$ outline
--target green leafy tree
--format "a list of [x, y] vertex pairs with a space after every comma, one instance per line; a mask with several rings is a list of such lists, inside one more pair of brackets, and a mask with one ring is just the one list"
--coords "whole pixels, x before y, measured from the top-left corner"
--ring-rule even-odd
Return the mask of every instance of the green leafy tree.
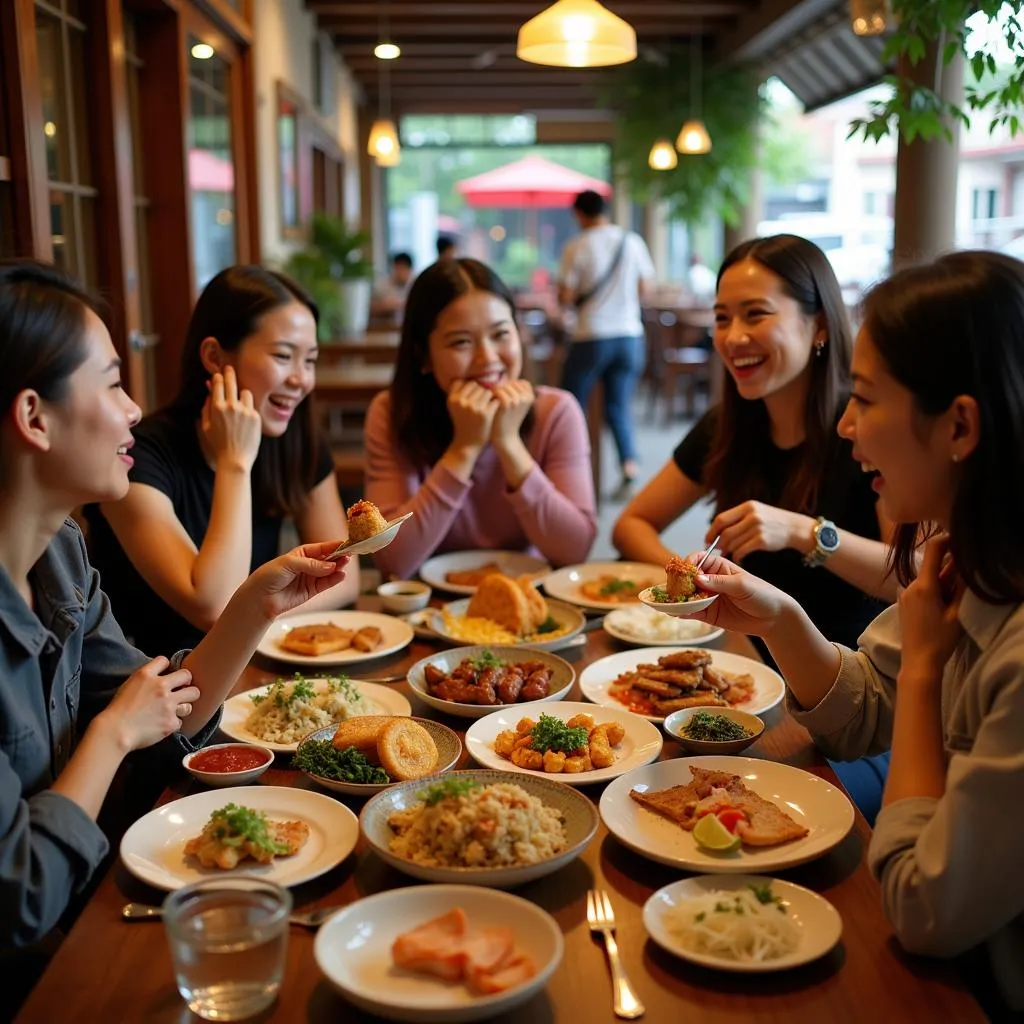
[[[907, 141], [939, 137], [953, 138], [949, 124], [959, 122], [969, 128], [972, 113], [988, 112], [990, 134], [1002, 125], [1014, 136], [1024, 127], [1021, 110], [1024, 100], [1024, 39], [1019, 18], [1019, 4], [1013, 6], [997, 0], [892, 0], [894, 28], [886, 39], [882, 56], [884, 62], [905, 60], [913, 67], [925, 58], [929, 44], [937, 44], [943, 67], [960, 55], [966, 60], [963, 106], [943, 99], [934, 89], [918, 84], [901, 74], [887, 75], [884, 81], [893, 88], [890, 97], [873, 104], [867, 117], [852, 120], [849, 134], [872, 140], [899, 133]], [[1012, 65], [1000, 68], [995, 55], [970, 39], [966, 20], [979, 11], [989, 22], [997, 24], [1012, 57]]]

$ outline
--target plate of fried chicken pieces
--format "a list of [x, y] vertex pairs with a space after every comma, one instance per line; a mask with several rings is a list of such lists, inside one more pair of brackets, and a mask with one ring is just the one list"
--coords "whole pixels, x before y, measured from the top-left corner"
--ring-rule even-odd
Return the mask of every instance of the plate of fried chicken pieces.
[[606, 707], [625, 708], [652, 721], [662, 721], [669, 713], [688, 707], [734, 707], [752, 714], [760, 715], [776, 706], [785, 696], [785, 684], [781, 676], [763, 663], [732, 653], [693, 647], [647, 647], [627, 651], [600, 659], [586, 668], [580, 676], [580, 690], [586, 699]]
[[222, 788], [193, 794], [154, 809], [132, 825], [121, 840], [120, 856], [130, 873], [153, 886], [170, 891], [204, 878], [229, 873], [257, 872], [259, 876], [287, 888], [319, 876], [345, 859], [354, 849], [359, 837], [358, 818], [336, 799], [308, 790], [260, 785], [234, 788], [227, 794]]

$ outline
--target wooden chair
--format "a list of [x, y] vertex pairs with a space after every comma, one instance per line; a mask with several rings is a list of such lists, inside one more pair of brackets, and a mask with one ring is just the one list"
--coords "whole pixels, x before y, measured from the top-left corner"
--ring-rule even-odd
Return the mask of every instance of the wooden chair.
[[712, 355], [704, 345], [707, 333], [706, 325], [698, 317], [688, 318], [685, 311], [653, 310], [654, 316], [647, 319], [645, 327], [649, 350], [649, 385], [653, 400], [649, 405], [652, 422], [657, 415], [658, 404], [662, 409], [662, 421], [667, 424], [675, 417], [678, 396], [682, 390], [684, 397], [683, 414], [691, 419], [697, 414], [697, 395], [710, 396], [712, 373]]

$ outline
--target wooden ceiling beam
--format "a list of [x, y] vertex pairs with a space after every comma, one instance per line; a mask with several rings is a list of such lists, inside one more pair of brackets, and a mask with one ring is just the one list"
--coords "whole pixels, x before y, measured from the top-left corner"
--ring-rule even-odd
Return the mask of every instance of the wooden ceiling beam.
[[[489, 40], [515, 43], [517, 26], [510, 22], [485, 22], [465, 20], [439, 21], [435, 18], [426, 18], [422, 21], [408, 20], [397, 26], [393, 25], [391, 34], [400, 45], [417, 37], [425, 37], [441, 43], [448, 36], [470, 37], [482, 44]], [[350, 19], [335, 20], [322, 18], [319, 25], [323, 30], [336, 35], [340, 41], [352, 41], [363, 38], [377, 41], [381, 32], [376, 23], [354, 21]], [[687, 18], [671, 21], [636, 22], [638, 41], [649, 44], [663, 36], [680, 36], [696, 30], [696, 23]]]
[[[386, 8], [393, 28], [397, 24], [394, 19], [410, 17], [440, 18], [449, 17], [478, 20], [486, 18], [529, 19], [549, 5], [542, 2], [502, 2], [498, 0], [467, 0], [459, 2], [392, 0]], [[737, 16], [749, 10], [754, 5], [737, 0], [724, 0], [702, 3], [681, 3], [676, 0], [634, 0], [627, 2], [616, 3], [616, 13], [629, 20], [640, 17], [675, 17], [681, 15], [693, 18], [716, 18]], [[380, 2], [334, 2], [330, 0], [307, 0], [307, 7], [321, 17], [356, 18], [378, 21], [384, 12]]]

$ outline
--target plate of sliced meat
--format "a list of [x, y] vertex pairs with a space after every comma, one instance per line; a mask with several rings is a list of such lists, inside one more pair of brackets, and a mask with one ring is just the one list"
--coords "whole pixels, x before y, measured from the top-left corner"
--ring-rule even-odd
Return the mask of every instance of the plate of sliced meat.
[[[737, 873], [760, 872], [802, 864], [823, 854], [844, 839], [854, 823], [853, 806], [840, 788], [821, 778], [788, 765], [747, 757], [713, 756], [674, 759], [639, 768], [612, 781], [600, 798], [599, 813], [609, 831], [627, 847], [655, 861], [694, 872]], [[708, 849], [700, 844], [698, 824], [710, 814], [727, 823], [742, 841], [727, 850]]]
[[580, 690], [586, 699], [607, 707], [626, 708], [652, 721], [663, 721], [668, 714], [689, 707], [734, 707], [758, 716], [776, 706], [785, 696], [785, 683], [780, 675], [760, 662], [728, 652], [692, 647], [649, 647], [627, 651], [600, 659], [586, 668], [580, 676]]
[[380, 657], [400, 650], [411, 642], [414, 636], [413, 629], [407, 622], [385, 614], [352, 610], [297, 613], [281, 617], [271, 624], [257, 648], [259, 653], [269, 658], [301, 666], [348, 665]]

